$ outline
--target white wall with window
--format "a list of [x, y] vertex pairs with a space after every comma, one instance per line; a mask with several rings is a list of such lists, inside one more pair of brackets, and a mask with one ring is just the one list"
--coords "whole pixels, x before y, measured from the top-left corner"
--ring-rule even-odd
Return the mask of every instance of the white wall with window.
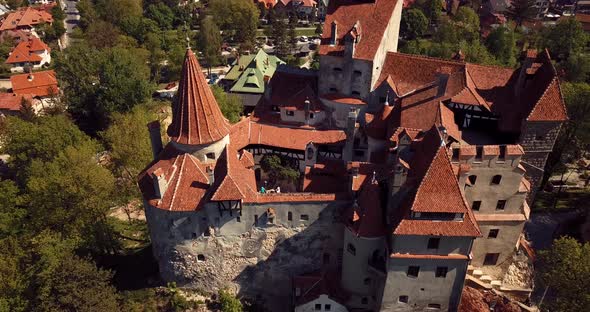
[[340, 312], [348, 312], [345, 306], [330, 298], [328, 295], [322, 294], [317, 298], [306, 303], [298, 306], [295, 308], [295, 312], [311, 312], [317, 311]]

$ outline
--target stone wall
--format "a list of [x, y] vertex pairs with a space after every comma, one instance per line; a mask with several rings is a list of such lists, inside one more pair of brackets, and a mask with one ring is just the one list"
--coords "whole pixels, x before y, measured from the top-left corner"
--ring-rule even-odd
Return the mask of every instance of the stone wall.
[[293, 276], [316, 271], [323, 267], [330, 268], [338, 267], [343, 241], [343, 225], [340, 220], [342, 212], [350, 203], [344, 202], [316, 202], [303, 204], [287, 203], [255, 205], [244, 205], [241, 216], [237, 210], [230, 215], [227, 210], [220, 215], [216, 204], [208, 204], [203, 210], [196, 212], [170, 212], [147, 206], [146, 213], [155, 256], [160, 266], [160, 274], [165, 281], [174, 281], [183, 286], [196, 288], [211, 292], [226, 287], [236, 290], [238, 294], [262, 302], [272, 311], [285, 311], [292, 308], [291, 303], [292, 297], [291, 280]]

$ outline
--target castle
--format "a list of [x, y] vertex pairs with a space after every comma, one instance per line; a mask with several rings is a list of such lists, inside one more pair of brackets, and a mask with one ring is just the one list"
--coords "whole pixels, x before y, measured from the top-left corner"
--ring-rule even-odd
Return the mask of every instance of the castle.
[[[264, 96], [252, 115], [231, 126], [222, 114], [191, 49], [187, 50], [170, 126], [166, 129], [171, 141], [163, 148], [158, 121], [148, 124], [155, 160], [138, 176], [154, 253], [164, 280], [207, 290], [229, 287], [274, 311], [457, 311], [468, 269], [498, 274], [496, 268], [510, 259], [524, 242], [522, 231], [530, 212], [528, 204], [535, 197], [547, 157], [567, 116], [555, 70], [547, 52], [527, 51], [518, 70], [396, 53], [402, 0], [334, 0], [329, 3], [320, 50], [320, 72], [280, 68], [268, 83]], [[261, 191], [267, 176], [260, 164], [265, 155], [278, 155], [294, 163], [301, 176], [297, 182], [281, 186], [283, 192]]]

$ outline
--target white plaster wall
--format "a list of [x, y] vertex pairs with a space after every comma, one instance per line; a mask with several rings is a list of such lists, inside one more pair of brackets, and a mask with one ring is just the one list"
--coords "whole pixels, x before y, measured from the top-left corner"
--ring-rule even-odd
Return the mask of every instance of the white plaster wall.
[[[285, 122], [290, 122], [305, 123], [305, 111], [301, 110], [297, 110], [293, 111], [293, 116], [287, 115], [287, 110], [281, 107], [280, 112], [281, 120]], [[308, 118], [308, 124], [313, 126], [321, 123], [325, 118], [325, 112], [322, 111], [318, 112], [310, 112], [313, 114], [313, 118]]]
[[229, 134], [225, 136], [225, 137], [218, 141], [210, 144], [198, 145], [189, 145], [181, 144], [173, 141], [169, 142], [174, 145], [174, 147], [184, 152], [190, 153], [202, 162], [205, 163], [211, 161], [206, 156], [206, 154], [211, 153], [215, 153], [215, 160], [219, 158], [220, 155], [223, 151], [227, 144], [229, 144]]
[[[346, 307], [333, 300], [326, 295], [322, 294], [316, 299], [302, 305], [296, 307], [294, 312], [308, 312], [323, 311], [344, 312], [348, 312]], [[319, 310], [315, 309], [316, 304], [320, 304], [321, 308]], [[330, 305], [330, 310], [325, 309], [326, 304]]]
[[396, 5], [393, 13], [381, 41], [380, 46], [375, 55], [372, 66], [373, 66], [371, 84], [370, 83], [371, 91], [374, 87], [381, 73], [382, 68], [387, 52], [397, 52], [400, 25], [401, 19], [402, 7], [403, 1], [398, 1]]

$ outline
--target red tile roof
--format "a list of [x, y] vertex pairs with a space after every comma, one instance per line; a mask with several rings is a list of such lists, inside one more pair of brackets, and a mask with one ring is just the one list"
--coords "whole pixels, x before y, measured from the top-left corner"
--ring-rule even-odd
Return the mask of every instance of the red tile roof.
[[279, 106], [289, 110], [305, 110], [306, 106], [305, 102], [308, 101], [310, 102], [309, 109], [312, 113], [313, 112], [323, 111], [323, 106], [311, 86], [308, 83], [304, 88], [280, 102], [274, 102], [275, 104], [279, 104]]
[[27, 8], [22, 8], [15, 12], [10, 13], [4, 20], [0, 26], [0, 31], [23, 28], [25, 27], [30, 28], [36, 25], [44, 23], [52, 23], [53, 21], [51, 14], [43, 10], [38, 10], [34, 8], [30, 7], [25, 7]]
[[379, 185], [376, 181], [370, 181], [361, 188], [358, 200], [358, 204], [354, 205], [348, 212], [347, 225], [352, 232], [358, 236], [371, 238], [378, 237], [384, 237], [387, 233], [387, 228], [385, 224], [385, 203], [381, 199], [381, 195]]
[[13, 93], [0, 93], [0, 110], [5, 110], [18, 112], [21, 108], [22, 100], [24, 99], [30, 103], [32, 100], [32, 96], [29, 94], [18, 95]]
[[468, 260], [469, 258], [468, 256], [459, 254], [438, 255], [430, 254], [408, 254], [394, 253], [390, 255], [390, 258], [399, 259], [433, 259], [440, 260], [438, 259], [453, 260]]
[[435, 81], [437, 75], [443, 68], [447, 68], [452, 73], [463, 71], [465, 67], [465, 63], [456, 61], [452, 61], [422, 56], [398, 53], [388, 52], [382, 68], [381, 74], [377, 84], [377, 86], [390, 77], [391, 83], [395, 84], [399, 96], [403, 95], [431, 83]]
[[316, 299], [321, 295], [326, 295], [337, 302], [344, 304], [348, 299], [350, 295], [339, 287], [340, 283], [340, 275], [336, 272], [314, 272], [307, 274], [293, 277], [293, 286], [295, 289], [299, 289], [300, 296], [295, 296], [295, 302], [296, 306], [302, 305]]
[[344, 104], [357, 105], [366, 105], [367, 103], [361, 99], [359, 98], [351, 97], [346, 95], [334, 93], [330, 93], [332, 94], [328, 94], [322, 95], [322, 98], [332, 101]]
[[183, 144], [190, 144], [194, 145], [209, 144], [220, 140], [228, 134], [230, 130], [230, 124], [224, 117], [221, 112], [214, 96], [202, 73], [201, 68], [192, 50], [188, 49], [185, 56], [176, 102], [174, 105], [172, 122], [168, 128], [167, 132], [172, 141]]
[[31, 74], [20, 74], [11, 76], [10, 79], [12, 86], [13, 92], [17, 94], [30, 94], [36, 97], [44, 97], [53, 94], [57, 94], [59, 90], [55, 73], [52, 69], [47, 71], [35, 72]]
[[[344, 50], [344, 36], [353, 30], [353, 27], [358, 23], [362, 32], [360, 40], [356, 45], [353, 57], [358, 59], [373, 60], [384, 36], [386, 28], [393, 14], [394, 9], [398, 2], [397, 0], [381, 0], [367, 1], [345, 0], [331, 0], [328, 5], [326, 18], [319, 51], [320, 55], [330, 55], [341, 56]], [[331, 45], [332, 27], [334, 21], [337, 25], [337, 39], [335, 45]]]
[[393, 106], [384, 105], [383, 108], [374, 114], [368, 113], [365, 114], [366, 125], [365, 130], [368, 136], [381, 140], [385, 140], [387, 135], [388, 125], [389, 127], [391, 113], [393, 110]]
[[[151, 205], [160, 209], [174, 211], [189, 211], [201, 209], [205, 203], [205, 195], [209, 187], [209, 181], [206, 172], [206, 165], [201, 164], [194, 156], [178, 151], [170, 144], [168, 144], [157, 160], [152, 163], [146, 170], [139, 175], [138, 182], [143, 196]], [[163, 174], [168, 186], [161, 199], [157, 198], [154, 189], [154, 174]]]
[[240, 160], [237, 150], [231, 144], [227, 146], [222, 155], [218, 160], [215, 170], [215, 181], [214, 188], [216, 189], [211, 198], [214, 201], [243, 200], [246, 202], [252, 201], [256, 195], [256, 183], [253, 169], [247, 169]]
[[45, 51], [50, 52], [50, 48], [38, 38], [34, 37], [26, 41], [21, 41], [11, 52], [9, 56], [6, 61], [7, 64], [20, 63], [29, 62], [33, 63], [42, 61], [42, 57], [34, 52], [41, 51]]
[[564, 121], [568, 120], [567, 111], [562, 97], [558, 79], [556, 76], [550, 84], [541, 97], [534, 106], [527, 118], [527, 121]]
[[281, 126], [263, 124], [251, 121], [249, 118], [245, 118], [233, 126], [231, 131], [230, 140], [237, 149], [241, 149], [251, 144], [262, 145], [304, 151], [308, 142], [313, 142], [317, 144], [342, 144], [346, 138], [344, 131], [340, 130], [320, 130], [300, 128], [292, 128]]

